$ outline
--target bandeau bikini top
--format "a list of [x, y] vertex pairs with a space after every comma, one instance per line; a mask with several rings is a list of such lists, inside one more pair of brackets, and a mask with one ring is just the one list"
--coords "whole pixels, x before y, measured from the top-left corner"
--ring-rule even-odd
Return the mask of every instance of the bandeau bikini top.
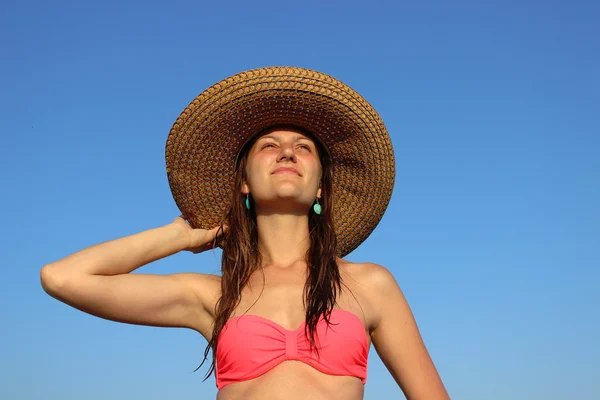
[[220, 332], [216, 355], [216, 383], [219, 390], [229, 384], [253, 379], [264, 374], [286, 360], [295, 360], [303, 362], [323, 373], [331, 375], [350, 376], [360, 378], [363, 384], [366, 382], [369, 345], [364, 325], [356, 315], [347, 311], [335, 309], [330, 315], [330, 325], [321, 317], [317, 325], [315, 340], [319, 349], [319, 354], [310, 349], [310, 344], [305, 334], [305, 322], [295, 330], [288, 330], [268, 319], [254, 315], [243, 315], [229, 319]]

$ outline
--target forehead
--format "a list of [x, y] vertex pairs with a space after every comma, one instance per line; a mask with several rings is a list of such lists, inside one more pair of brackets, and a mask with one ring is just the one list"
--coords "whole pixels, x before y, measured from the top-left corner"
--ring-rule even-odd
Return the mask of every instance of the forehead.
[[264, 139], [284, 140], [284, 139], [297, 141], [298, 140], [307, 140], [312, 142], [313, 140], [311, 137], [299, 130], [291, 128], [276, 128], [268, 131], [264, 133], [257, 138], [257, 141]]

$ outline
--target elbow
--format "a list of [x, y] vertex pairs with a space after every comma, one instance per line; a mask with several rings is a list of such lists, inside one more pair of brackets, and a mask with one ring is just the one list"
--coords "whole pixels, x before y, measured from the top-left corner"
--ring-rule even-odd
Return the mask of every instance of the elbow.
[[40, 279], [42, 287], [46, 293], [55, 298], [59, 297], [62, 290], [64, 289], [66, 280], [63, 273], [62, 274], [55, 264], [48, 264], [43, 267], [40, 272]]

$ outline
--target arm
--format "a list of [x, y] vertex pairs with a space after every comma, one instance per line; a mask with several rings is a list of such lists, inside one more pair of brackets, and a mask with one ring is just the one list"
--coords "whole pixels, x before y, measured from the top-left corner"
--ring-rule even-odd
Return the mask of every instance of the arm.
[[179, 274], [165, 275], [129, 274], [137, 268], [185, 249], [197, 248], [211, 242], [217, 231], [193, 230], [179, 217], [172, 223], [164, 226], [89, 247], [43, 267], [41, 271], [41, 283], [46, 292], [57, 299], [80, 310], [102, 318], [126, 323], [157, 326], [185, 327], [200, 331], [205, 337], [212, 320], [212, 308], [216, 299], [216, 290], [219, 286], [217, 277], [200, 274]]
[[384, 268], [375, 265], [371, 275], [371, 283], [373, 287], [373, 301], [376, 311], [375, 325], [371, 331], [371, 338], [377, 352], [383, 362], [401, 388], [408, 400], [450, 400], [449, 396], [423, 342], [413, 315], [407, 302], [392, 274]]

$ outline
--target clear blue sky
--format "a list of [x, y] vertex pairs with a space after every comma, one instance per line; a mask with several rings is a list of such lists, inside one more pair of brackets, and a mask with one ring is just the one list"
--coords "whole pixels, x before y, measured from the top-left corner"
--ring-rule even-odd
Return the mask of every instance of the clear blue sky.
[[[217, 2], [47, 1], [5, 2], [0, 13], [0, 94], [2, 254], [0, 399], [214, 399], [214, 377], [202, 384], [204, 368], [195, 374], [206, 342], [197, 334], [185, 330], [130, 326], [96, 319], [49, 298], [39, 285], [39, 268], [83, 247], [168, 223], [179, 213], [170, 194], [165, 171], [164, 144], [172, 123], [187, 104], [206, 87], [236, 72], [261, 66], [292, 65], [315, 69], [333, 75], [355, 88], [377, 108], [390, 132], [397, 156], [397, 182], [389, 210], [375, 232], [348, 260], [376, 262], [391, 269], [406, 294], [439, 372], [454, 399], [592, 400], [600, 398], [599, 361], [600, 357], [600, 271], [600, 3], [591, 1], [411, 2], [389, 1]], [[179, 254], [146, 267], [145, 272], [166, 273], [181, 271], [219, 272], [219, 252], [199, 255]], [[402, 398], [401, 392], [372, 350], [365, 400]]]

